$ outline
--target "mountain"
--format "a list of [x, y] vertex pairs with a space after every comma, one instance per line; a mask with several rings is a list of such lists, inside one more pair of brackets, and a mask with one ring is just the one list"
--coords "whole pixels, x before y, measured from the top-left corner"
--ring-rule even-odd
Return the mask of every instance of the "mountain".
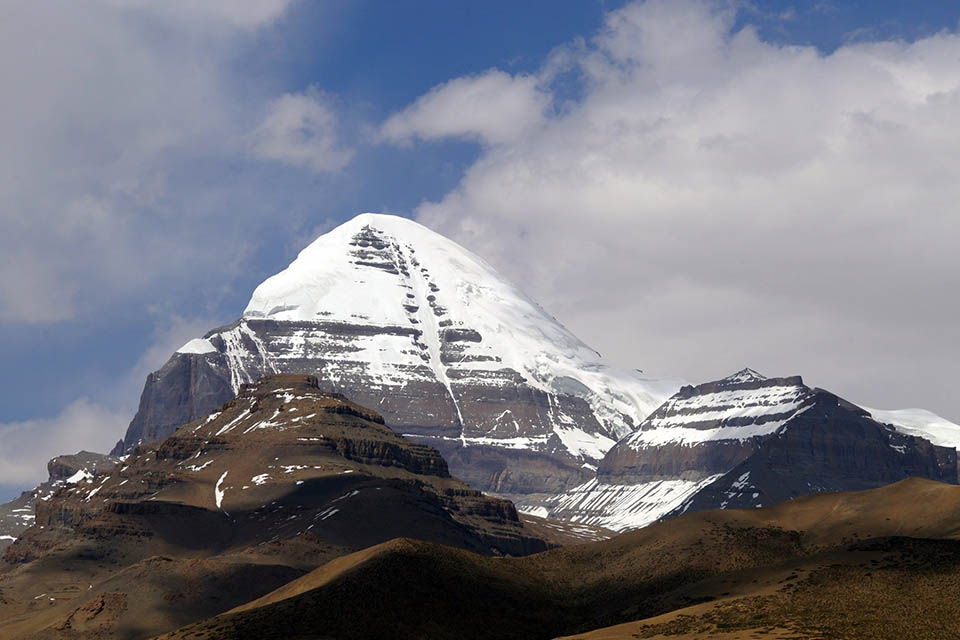
[[813, 494], [769, 508], [692, 513], [599, 543], [570, 546], [522, 558], [491, 558], [420, 541], [396, 540], [336, 560], [265, 595], [218, 616], [165, 635], [164, 639], [330, 638], [351, 639], [547, 639], [569, 634], [572, 638], [838, 638], [883, 640], [960, 637], [960, 606], [954, 593], [960, 582], [960, 487], [914, 478], [869, 491]]
[[118, 458], [87, 451], [81, 451], [76, 454], [57, 456], [48, 462], [48, 480], [29, 491], [25, 491], [17, 498], [0, 506], [0, 551], [34, 523], [35, 515], [34, 505], [38, 501], [47, 501], [60, 487], [85, 481], [97, 474], [109, 470], [119, 462]]
[[148, 376], [137, 412], [115, 454], [167, 436], [180, 425], [205, 415], [237, 393], [242, 385], [271, 372], [315, 374], [322, 390], [340, 393], [379, 412], [393, 430], [440, 450], [454, 474], [478, 489], [504, 494], [554, 494], [588, 480], [608, 449], [679, 388], [680, 382], [607, 367], [598, 355], [478, 257], [449, 240], [412, 221], [389, 215], [362, 214], [314, 241], [285, 269], [257, 287], [240, 320], [187, 342], [161, 369]]
[[721, 380], [683, 388], [643, 421], [637, 430], [619, 441], [599, 463], [596, 477], [530, 511], [541, 515], [598, 525], [618, 530], [643, 526], [666, 516], [705, 509], [756, 507], [777, 503], [813, 492], [869, 489], [914, 475], [957, 484], [957, 451], [953, 446], [941, 447], [902, 428], [877, 422], [867, 411], [824, 390], [806, 387], [800, 377], [768, 378], [746, 368]]
[[[121, 465], [63, 486], [36, 504], [36, 522], [7, 547], [0, 568], [0, 619], [4, 619], [4, 637], [74, 638], [79, 637], [148, 637], [215, 614], [261, 596], [335, 558], [398, 537], [418, 538], [487, 555], [521, 555], [546, 549], [552, 545], [523, 524], [511, 502], [483, 495], [449, 474], [446, 463], [435, 449], [410, 441], [383, 425], [383, 417], [338, 395], [321, 391], [312, 375], [270, 375], [255, 384], [243, 385], [239, 395], [208, 416], [187, 424], [160, 442], [135, 447]], [[569, 527], [560, 537], [575, 538]], [[586, 528], [580, 539], [594, 537]]]

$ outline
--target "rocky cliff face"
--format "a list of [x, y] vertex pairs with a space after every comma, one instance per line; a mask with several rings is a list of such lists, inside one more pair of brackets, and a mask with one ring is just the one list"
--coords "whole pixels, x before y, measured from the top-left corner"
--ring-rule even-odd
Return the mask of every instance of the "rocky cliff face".
[[619, 441], [599, 464], [595, 478], [549, 502], [549, 516], [622, 529], [642, 526], [668, 515], [704, 509], [758, 507], [814, 492], [871, 489], [912, 475], [957, 484], [957, 449], [933, 445], [928, 439], [901, 432], [872, 418], [868, 412], [826, 391], [805, 386], [800, 377], [766, 378], [748, 369], [721, 380], [682, 389], [648, 417], [635, 432]]
[[137, 413], [117, 453], [166, 436], [180, 425], [207, 413], [234, 395], [242, 385], [272, 372], [300, 372], [315, 375], [322, 390], [340, 393], [381, 413], [392, 429], [439, 449], [455, 474], [479, 489], [507, 493], [560, 492], [589, 478], [606, 451], [679, 387], [679, 383], [610, 368], [601, 363], [598, 355], [475, 256], [455, 244], [407, 219], [365, 213], [315, 241], [284, 271], [259, 285], [240, 320], [187, 343], [159, 370], [148, 377]]

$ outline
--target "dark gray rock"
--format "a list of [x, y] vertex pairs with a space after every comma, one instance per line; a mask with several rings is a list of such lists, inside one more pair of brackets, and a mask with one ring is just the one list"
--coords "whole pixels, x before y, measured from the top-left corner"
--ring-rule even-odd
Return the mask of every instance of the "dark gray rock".
[[724, 379], [682, 389], [644, 420], [636, 431], [618, 442], [598, 465], [596, 477], [568, 492], [547, 501], [550, 516], [623, 530], [691, 511], [725, 508], [750, 508], [773, 504], [815, 492], [866, 490], [914, 476], [958, 484], [957, 449], [932, 445], [927, 439], [898, 432], [893, 426], [875, 422], [867, 411], [824, 390], [806, 387], [799, 376], [767, 379], [748, 369]]

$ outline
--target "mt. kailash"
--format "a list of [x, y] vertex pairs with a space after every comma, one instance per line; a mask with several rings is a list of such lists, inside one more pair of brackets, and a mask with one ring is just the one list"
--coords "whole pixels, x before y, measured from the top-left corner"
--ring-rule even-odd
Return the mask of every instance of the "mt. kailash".
[[363, 213], [311, 243], [288, 268], [258, 286], [240, 320], [187, 343], [159, 370], [148, 377], [136, 415], [115, 454], [169, 435], [180, 425], [208, 414], [237, 393], [242, 385], [270, 373], [307, 373], [317, 376], [322, 389], [340, 393], [381, 413], [392, 428], [440, 450], [456, 475], [478, 489], [504, 494], [556, 494], [590, 479], [604, 454], [681, 386], [681, 380], [655, 378], [605, 365], [597, 354], [478, 257], [449, 240], [406, 218]]

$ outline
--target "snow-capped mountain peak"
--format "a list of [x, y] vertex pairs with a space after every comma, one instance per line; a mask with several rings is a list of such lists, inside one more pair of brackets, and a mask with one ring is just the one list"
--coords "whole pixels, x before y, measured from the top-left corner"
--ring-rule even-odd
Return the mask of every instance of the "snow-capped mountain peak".
[[720, 380], [720, 382], [732, 384], [737, 384], [749, 382], [757, 382], [766, 380], [766, 377], [754, 370], [749, 368], [744, 368]]
[[[240, 320], [187, 343], [164, 368], [149, 379], [143, 402], [125, 441], [126, 446], [165, 435], [178, 425], [209, 411], [266, 373], [306, 373], [318, 376], [322, 389], [341, 393], [382, 413], [391, 427], [440, 449], [454, 472], [478, 488], [507, 493], [559, 489], [584, 480], [606, 451], [679, 388], [682, 382], [609, 367], [596, 353], [477, 255], [410, 219], [366, 212], [313, 241], [287, 268], [258, 285]], [[184, 394], [181, 388], [193, 384], [198, 387]], [[532, 474], [529, 464], [543, 468]]]
[[[559, 371], [550, 371], [550, 360], [596, 362], [599, 356], [512, 285], [500, 277], [486, 262], [448, 239], [411, 220], [391, 215], [363, 213], [310, 243], [288, 268], [269, 278], [255, 290], [243, 317], [284, 321], [342, 322], [369, 327], [414, 327], [421, 331], [434, 369], [440, 368], [442, 336], [460, 337], [457, 360], [470, 362], [473, 369], [497, 370], [506, 367], [529, 374], [536, 381], [547, 385]], [[420, 364], [424, 349], [384, 349], [365, 354], [386, 363]]]

